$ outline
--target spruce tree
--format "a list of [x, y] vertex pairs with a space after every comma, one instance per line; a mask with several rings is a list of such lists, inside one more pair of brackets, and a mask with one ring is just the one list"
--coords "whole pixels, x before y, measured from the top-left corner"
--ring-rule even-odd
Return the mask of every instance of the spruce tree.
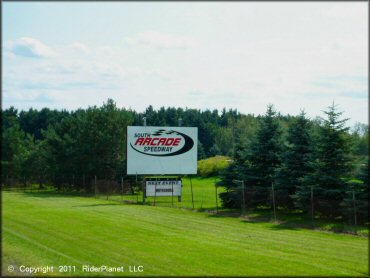
[[369, 190], [369, 178], [368, 173], [369, 167], [367, 160], [366, 163], [362, 164], [359, 175], [354, 178], [349, 179], [347, 183], [347, 189], [345, 197], [342, 203], [342, 214], [346, 216], [349, 223], [353, 225], [363, 224], [369, 221]]
[[256, 136], [250, 142], [245, 155], [247, 161], [244, 164], [244, 179], [247, 188], [253, 192], [251, 198], [252, 206], [265, 205], [270, 205], [271, 201], [271, 184], [276, 181], [276, 176], [277, 170], [280, 166], [281, 162], [282, 142], [282, 130], [278, 121], [273, 105], [269, 105], [266, 114], [262, 117], [260, 125], [256, 132]]
[[363, 182], [359, 185], [359, 186], [355, 188], [356, 194], [356, 202], [357, 216], [357, 220], [361, 223], [369, 222], [369, 199], [370, 195], [369, 172], [369, 164], [367, 159], [366, 163], [363, 164], [361, 168], [361, 172], [358, 178]]
[[232, 162], [229, 167], [220, 173], [221, 181], [216, 185], [225, 187], [226, 190], [224, 192], [220, 193], [220, 197], [222, 201], [222, 206], [229, 208], [240, 208], [242, 201], [242, 191], [239, 183], [235, 183], [235, 180], [243, 180], [245, 171], [245, 164], [246, 160], [245, 158], [246, 148], [246, 144], [240, 143], [235, 146], [235, 151]]
[[298, 117], [294, 119], [289, 127], [286, 140], [287, 140], [282, 156], [283, 163], [278, 172], [277, 179], [277, 198], [279, 204], [289, 208], [293, 208], [293, 198], [297, 188], [303, 187], [302, 178], [312, 172], [312, 168], [309, 162], [312, 158], [312, 141], [310, 133], [310, 127], [311, 125], [309, 121], [306, 117], [303, 110]]
[[350, 143], [347, 132], [349, 128], [345, 126], [348, 119], [340, 119], [343, 113], [337, 111], [336, 107], [334, 103], [324, 112], [326, 115], [326, 119], [323, 119], [316, 143], [316, 148], [315, 159], [309, 162], [314, 171], [303, 178], [303, 185], [298, 190], [296, 195], [301, 207], [309, 207], [311, 204], [310, 199], [312, 186], [313, 190], [315, 212], [332, 217], [340, 215], [340, 205], [344, 199], [347, 185], [345, 179], [351, 169], [350, 150]]

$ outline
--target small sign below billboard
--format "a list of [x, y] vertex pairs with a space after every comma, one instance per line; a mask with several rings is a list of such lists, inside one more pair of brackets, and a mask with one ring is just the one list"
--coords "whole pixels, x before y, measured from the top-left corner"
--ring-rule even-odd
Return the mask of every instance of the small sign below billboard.
[[197, 152], [198, 130], [196, 127], [164, 127], [142, 126], [127, 126], [127, 175], [133, 175], [152, 174], [152, 175], [175, 174], [197, 174]]
[[182, 192], [182, 180], [177, 178], [172, 178], [174, 179], [168, 178], [149, 178], [147, 179], [146, 180], [146, 197], [170, 196], [181, 196]]

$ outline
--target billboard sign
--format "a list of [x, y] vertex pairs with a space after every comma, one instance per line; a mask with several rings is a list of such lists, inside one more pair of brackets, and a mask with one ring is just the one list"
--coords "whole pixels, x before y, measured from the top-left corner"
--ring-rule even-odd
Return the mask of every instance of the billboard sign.
[[144, 174], [197, 174], [197, 152], [198, 130], [196, 127], [164, 127], [142, 126], [127, 126], [127, 175]]
[[146, 179], [146, 197], [171, 196], [181, 196], [182, 190], [182, 183], [181, 179]]

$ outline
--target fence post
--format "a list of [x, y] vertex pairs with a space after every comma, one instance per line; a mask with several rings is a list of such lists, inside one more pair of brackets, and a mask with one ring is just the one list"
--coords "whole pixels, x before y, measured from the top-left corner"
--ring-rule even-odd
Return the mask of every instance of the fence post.
[[121, 202], [123, 202], [123, 177], [121, 177]]
[[354, 214], [354, 218], [355, 230], [357, 233], [357, 220], [356, 207], [355, 192], [356, 191], [352, 190], [353, 204]]
[[276, 215], [275, 200], [274, 189], [274, 185], [273, 180], [271, 184], [272, 188], [272, 196], [273, 206], [274, 218], [275, 223], [276, 221]]
[[242, 198], [243, 202], [242, 206], [243, 204], [242, 211], [242, 215], [245, 215], [245, 185], [244, 180], [240, 181], [242, 182]]
[[94, 180], [94, 184], [95, 198], [97, 198], [97, 178], [95, 174]]
[[109, 198], [109, 194], [111, 187], [111, 181], [109, 181], [111, 180], [107, 181], [107, 185], [106, 188], [107, 190], [106, 195], [107, 193], [106, 200], [110, 199]]
[[313, 187], [311, 184], [311, 214], [312, 226], [314, 223], [314, 202], [313, 195], [314, 197], [313, 192]]
[[216, 214], [218, 214], [218, 193], [217, 182], [217, 178], [215, 178], [215, 186], [216, 200]]
[[194, 210], [194, 202], [193, 189], [191, 175], [190, 177], [191, 191], [192, 203], [192, 207]]

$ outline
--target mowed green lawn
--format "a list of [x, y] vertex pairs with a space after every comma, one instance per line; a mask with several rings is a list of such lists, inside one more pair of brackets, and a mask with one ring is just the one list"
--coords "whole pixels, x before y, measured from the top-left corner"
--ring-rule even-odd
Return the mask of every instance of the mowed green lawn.
[[[221, 199], [218, 195], [216, 204], [216, 191], [215, 184], [216, 180], [215, 177], [207, 178], [193, 177], [190, 181], [190, 177], [184, 177], [183, 180], [182, 196], [182, 200], [183, 201], [179, 202], [177, 196], [174, 196], [173, 201], [173, 207], [180, 208], [188, 208], [192, 209], [194, 204], [194, 209], [215, 210], [217, 205], [219, 209], [221, 205]], [[147, 204], [153, 205], [155, 203], [156, 205], [163, 206], [172, 207], [172, 196], [168, 197], [148, 197], [146, 200]], [[109, 200], [121, 201], [142, 202], [143, 199], [142, 194], [140, 191], [139, 196], [133, 195], [112, 195], [108, 196]], [[224, 191], [224, 187], [218, 187], [217, 192], [218, 194]], [[107, 195], [101, 194], [99, 196], [100, 199], [106, 199]], [[191, 191], [191, 187], [193, 190], [193, 197]]]
[[[201, 212], [162, 207], [120, 204], [108, 201], [91, 198], [65, 196], [55, 194], [2, 192], [2, 275], [20, 275], [19, 266], [47, 266], [72, 265], [76, 266], [76, 273], [64, 273], [68, 275], [122, 275], [122, 273], [86, 273], [81, 270], [82, 265], [97, 266], [106, 265], [112, 267], [125, 266], [124, 275], [183, 275], [203, 276], [207, 275], [252, 276], [298, 275], [313, 276], [368, 276], [368, 240], [364, 237], [296, 229], [284, 229], [272, 223], [248, 223], [239, 218], [219, 217]], [[129, 265], [134, 266], [142, 265], [145, 270], [141, 273], [129, 273]], [[8, 265], [13, 265], [16, 271], [8, 273]], [[57, 271], [53, 274], [60, 275]]]

